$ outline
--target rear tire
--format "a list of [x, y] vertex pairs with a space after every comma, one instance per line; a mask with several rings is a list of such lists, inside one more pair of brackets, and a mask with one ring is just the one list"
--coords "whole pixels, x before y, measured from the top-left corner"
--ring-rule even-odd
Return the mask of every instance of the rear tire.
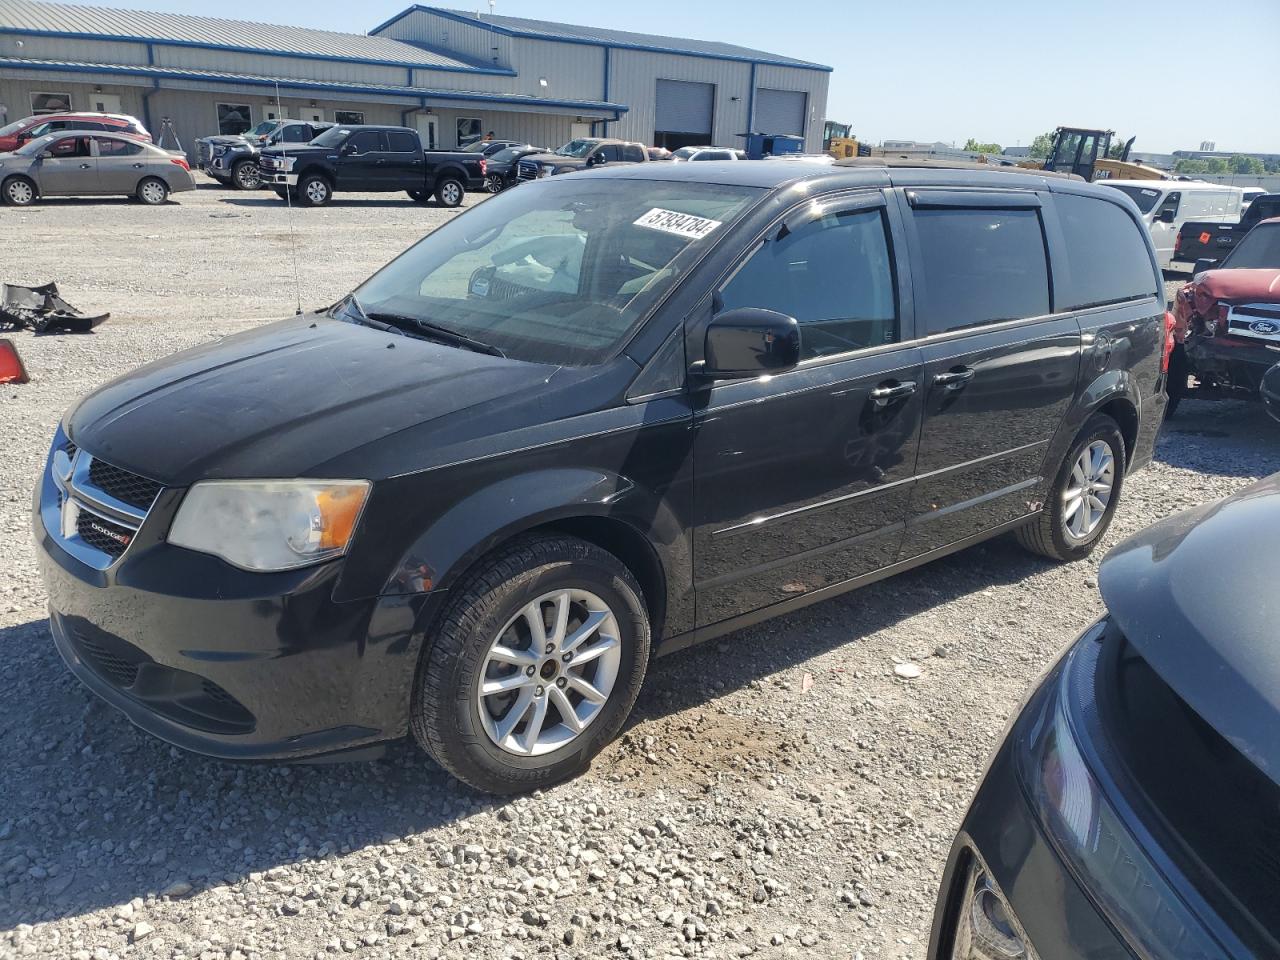
[[136, 190], [136, 196], [143, 203], [147, 205], [162, 205], [167, 201], [170, 191], [167, 183], [156, 177], [147, 177], [140, 181]]
[[1179, 404], [1187, 392], [1187, 380], [1189, 372], [1189, 363], [1187, 358], [1185, 346], [1176, 342], [1169, 358], [1169, 363], [1166, 381], [1166, 389], [1168, 400], [1164, 415], [1166, 420], [1172, 419]]
[[34, 203], [38, 195], [38, 191], [34, 182], [25, 176], [14, 176], [5, 180], [0, 188], [0, 193], [5, 204], [13, 206], [28, 206]]
[[314, 174], [310, 174], [301, 178], [297, 187], [297, 203], [302, 206], [323, 206], [328, 204], [332, 198], [332, 188], [329, 183], [324, 177]]
[[[482, 791], [504, 794], [536, 790], [580, 773], [623, 726], [639, 693], [649, 657], [650, 627], [642, 593], [630, 571], [616, 557], [591, 543], [567, 536], [525, 536], [511, 542], [480, 562], [455, 588], [420, 661], [410, 708], [411, 727], [416, 740], [448, 773]], [[574, 634], [592, 622], [580, 645], [574, 647]], [[524, 610], [531, 608], [541, 629], [536, 633]], [[583, 689], [604, 697], [584, 697]], [[574, 650], [583, 655], [574, 663]], [[484, 687], [499, 684], [497, 692]]]
[[416, 190], [408, 190], [407, 193], [410, 198], [416, 202], [421, 203], [425, 203], [431, 199], [430, 193], [426, 191]]
[[446, 177], [438, 182], [435, 192], [435, 196], [439, 205], [446, 208], [456, 208], [462, 204], [465, 193], [465, 188], [462, 182], [455, 177]]
[[[1048, 501], [1036, 518], [1015, 532], [1020, 544], [1030, 551], [1060, 562], [1080, 560], [1089, 555], [1106, 532], [1119, 502], [1123, 484], [1126, 455], [1123, 437], [1115, 420], [1103, 414], [1095, 414], [1086, 423], [1072, 444], [1050, 488]], [[1110, 468], [1103, 502], [1102, 479], [1090, 480], [1091, 470], [1082, 466], [1087, 460], [1100, 464], [1110, 457]], [[1093, 520], [1081, 520], [1091, 515], [1080, 511], [1091, 511]], [[1096, 507], [1100, 501], [1103, 505], [1101, 511]], [[1083, 496], [1074, 495], [1083, 490]]]

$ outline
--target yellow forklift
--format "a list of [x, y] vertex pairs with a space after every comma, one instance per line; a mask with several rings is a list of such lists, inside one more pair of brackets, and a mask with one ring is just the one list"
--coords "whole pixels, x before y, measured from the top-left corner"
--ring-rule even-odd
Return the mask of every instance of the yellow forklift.
[[1098, 129], [1058, 127], [1055, 132], [1049, 156], [1044, 160], [1030, 160], [1019, 163], [1019, 167], [1074, 174], [1087, 181], [1111, 179], [1168, 179], [1167, 175], [1156, 169], [1128, 159], [1135, 137], [1125, 142], [1118, 158], [1108, 158], [1115, 131]]
[[859, 143], [852, 133], [850, 124], [845, 124], [827, 120], [824, 125], [823, 151], [836, 159], [844, 159], [859, 156]]

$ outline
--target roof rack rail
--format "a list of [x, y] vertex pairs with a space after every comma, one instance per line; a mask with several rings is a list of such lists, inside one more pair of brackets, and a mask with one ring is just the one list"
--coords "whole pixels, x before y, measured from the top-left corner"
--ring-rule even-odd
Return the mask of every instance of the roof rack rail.
[[1022, 174], [1061, 179], [1072, 179], [1084, 182], [1082, 178], [1074, 174], [1023, 167], [1012, 164], [920, 156], [911, 156], [906, 154], [865, 157], [854, 157], [836, 160], [833, 166], [842, 167], [890, 167], [956, 169]]

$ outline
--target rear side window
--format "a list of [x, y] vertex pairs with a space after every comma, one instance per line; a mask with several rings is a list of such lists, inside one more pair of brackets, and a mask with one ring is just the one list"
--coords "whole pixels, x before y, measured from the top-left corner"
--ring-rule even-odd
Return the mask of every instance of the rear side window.
[[806, 358], [843, 353], [898, 341], [898, 326], [892, 267], [883, 212], [879, 208], [833, 212], [766, 240], [719, 291], [719, 310], [750, 307], [770, 309], [795, 318], [801, 326], [802, 357]]
[[1001, 209], [966, 208], [918, 209], [913, 213], [924, 277], [913, 277], [917, 298], [917, 317], [925, 336], [979, 325], [1043, 315], [1050, 313], [1047, 257], [1037, 209]]
[[1155, 295], [1157, 291], [1154, 271], [1147, 248], [1145, 233], [1122, 208], [1108, 201], [1059, 193], [1054, 200], [1065, 242], [1071, 281], [1059, 300], [1058, 309], [1069, 310], [1139, 299]]
[[410, 153], [416, 152], [417, 147], [417, 143], [413, 135], [407, 132], [399, 131], [388, 131], [389, 152]]
[[121, 140], [105, 137], [95, 137], [99, 157], [122, 157], [135, 156], [142, 153], [144, 149], [140, 143]]
[[623, 155], [623, 159], [629, 162], [641, 162], [645, 160], [645, 156], [643, 151], [638, 145], [627, 145], [622, 148]]

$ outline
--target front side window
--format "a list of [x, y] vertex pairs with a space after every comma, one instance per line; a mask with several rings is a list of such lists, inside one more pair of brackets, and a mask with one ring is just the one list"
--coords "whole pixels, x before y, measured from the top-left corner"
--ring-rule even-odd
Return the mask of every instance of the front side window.
[[900, 339], [891, 258], [884, 212], [877, 208], [832, 212], [793, 228], [784, 227], [761, 245], [720, 290], [717, 310], [754, 307], [772, 310], [795, 318], [801, 326], [802, 357], [806, 359], [878, 346]]
[[913, 277], [917, 301], [917, 316], [925, 336], [985, 324], [1045, 315], [1050, 311], [1047, 257], [1038, 210], [966, 208], [914, 209], [913, 220], [918, 242], [923, 276]]
[[1076, 309], [1154, 296], [1157, 291], [1155, 275], [1148, 252], [1145, 231], [1117, 204], [1103, 200], [1060, 193], [1054, 200], [1066, 247], [1071, 279], [1070, 288], [1058, 302], [1059, 309]]
[[380, 133], [377, 131], [366, 130], [356, 132], [347, 142], [343, 151], [356, 156], [378, 151], [381, 145]]
[[89, 137], [65, 137], [52, 142], [46, 149], [56, 159], [90, 157]]
[[701, 252], [720, 238], [763, 191], [753, 188], [700, 183], [599, 180], [591, 177], [552, 179], [500, 194], [432, 232], [355, 291], [359, 305], [369, 317], [418, 318], [491, 345], [514, 359], [581, 366], [601, 361], [621, 347], [630, 333], [682, 278]]
[[602, 147], [596, 153], [597, 159], [609, 162], [617, 162], [621, 157], [619, 146], [610, 144]]
[[218, 103], [216, 106], [219, 135], [242, 135], [252, 127], [250, 107], [246, 104]]
[[1171, 213], [1176, 218], [1180, 205], [1181, 193], [1176, 191], [1168, 194], [1162, 203], [1157, 214], [1157, 220], [1167, 213]]

